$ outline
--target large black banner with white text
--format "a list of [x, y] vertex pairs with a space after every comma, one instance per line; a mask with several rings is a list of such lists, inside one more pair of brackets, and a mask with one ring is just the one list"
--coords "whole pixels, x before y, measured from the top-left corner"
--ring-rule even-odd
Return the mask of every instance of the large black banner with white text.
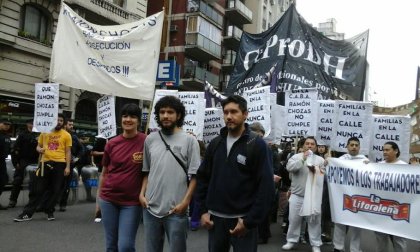
[[338, 98], [354, 100], [362, 100], [365, 84], [366, 65], [367, 65], [366, 57], [368, 38], [368, 31], [347, 40], [331, 40], [317, 31], [298, 14], [293, 4], [277, 23], [265, 32], [258, 34], [243, 33], [233, 72], [225, 92], [227, 94], [241, 94], [245, 91], [261, 85], [271, 85], [271, 90], [278, 92], [303, 88], [317, 88], [320, 99], [334, 99]]

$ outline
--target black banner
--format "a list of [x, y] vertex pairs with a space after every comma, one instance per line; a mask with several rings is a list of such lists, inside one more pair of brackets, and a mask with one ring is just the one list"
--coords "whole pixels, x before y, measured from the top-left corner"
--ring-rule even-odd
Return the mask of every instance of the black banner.
[[241, 93], [256, 86], [271, 85], [272, 91], [279, 92], [303, 88], [318, 88], [319, 99], [336, 99], [363, 100], [363, 95], [365, 84], [366, 67], [367, 63], [366, 58], [368, 39], [368, 31], [347, 40], [332, 40], [324, 36], [308, 24], [297, 12], [295, 6], [291, 5], [289, 9], [275, 25], [265, 32], [258, 34], [243, 33], [233, 72], [225, 92], [226, 94]]

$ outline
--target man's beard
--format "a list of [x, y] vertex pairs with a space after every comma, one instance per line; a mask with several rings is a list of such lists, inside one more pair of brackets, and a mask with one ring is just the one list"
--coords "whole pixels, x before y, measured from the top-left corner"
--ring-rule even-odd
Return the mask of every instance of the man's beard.
[[63, 127], [63, 125], [57, 124], [54, 129], [56, 130], [54, 131], [58, 131], [62, 129]]
[[168, 135], [172, 134], [177, 125], [175, 124], [177, 123], [172, 123], [168, 126], [165, 126], [161, 125], [161, 129], [164, 134]]

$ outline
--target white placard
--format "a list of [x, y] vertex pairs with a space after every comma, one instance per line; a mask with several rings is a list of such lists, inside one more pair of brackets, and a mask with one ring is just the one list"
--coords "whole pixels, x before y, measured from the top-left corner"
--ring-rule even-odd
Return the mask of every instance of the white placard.
[[187, 132], [190, 132], [194, 134], [198, 140], [203, 140], [203, 133], [205, 113], [205, 105], [204, 92], [178, 92], [178, 96], [185, 107], [186, 114], [184, 119], [183, 130]]
[[383, 146], [386, 142], [390, 141], [395, 142], [398, 146], [400, 150], [400, 159], [408, 163], [409, 161], [410, 135], [411, 130], [410, 121], [411, 120], [409, 116], [378, 115], [373, 115], [372, 122], [372, 133], [371, 148], [369, 154], [369, 159], [374, 162], [378, 162], [383, 160]]
[[116, 119], [115, 106], [115, 97], [113, 96], [104, 96], [97, 100], [98, 134], [98, 135], [102, 135], [104, 137], [108, 139], [116, 135], [117, 131]]
[[270, 93], [270, 99], [271, 107], [270, 105], [271, 125], [271, 131], [269, 135], [265, 138], [265, 140], [270, 142], [277, 143], [281, 141], [281, 138], [285, 129], [285, 110], [284, 106], [278, 105], [277, 102], [277, 94], [275, 93]]
[[49, 133], [57, 124], [59, 104], [59, 84], [55, 83], [35, 83], [35, 105], [34, 116], [33, 131], [36, 132]]
[[364, 164], [362, 160], [347, 160], [331, 158], [326, 169], [326, 173], [329, 190], [329, 195], [331, 210], [331, 215], [333, 222], [357, 227], [416, 240], [420, 241], [420, 232], [417, 230], [420, 225], [420, 216], [417, 211], [420, 207], [420, 170], [415, 166], [400, 164], [382, 164], [374, 163]]
[[335, 119], [335, 115], [334, 111], [335, 101], [329, 100], [320, 100], [316, 103], [318, 103], [318, 114], [317, 131], [316, 135], [317, 143], [320, 145], [325, 145], [330, 146], [332, 137], [333, 137], [333, 131]]
[[270, 134], [271, 130], [271, 124], [270, 103], [271, 105], [270, 98], [270, 86], [259, 88], [255, 88], [244, 92], [243, 97], [247, 100], [248, 114], [247, 118], [246, 123], [251, 124], [255, 122], [259, 122], [264, 127], [265, 133], [264, 137], [266, 137]]
[[50, 80], [71, 87], [109, 95], [139, 99], [152, 100], [155, 87], [157, 68], [158, 64], [163, 23], [163, 11], [138, 21], [119, 25], [103, 26], [93, 24], [85, 20], [72, 10], [69, 6], [62, 2], [52, 52], [50, 68]]
[[287, 119], [286, 132], [285, 132], [287, 136], [315, 136], [316, 132], [317, 116], [317, 102], [318, 93], [316, 89], [297, 89], [295, 90], [287, 90], [285, 93], [285, 105], [287, 113]]
[[331, 149], [340, 152], [346, 152], [347, 140], [351, 137], [355, 137], [359, 138], [360, 144], [360, 154], [368, 155], [370, 147], [371, 129], [372, 115], [373, 107], [372, 103], [352, 101], [336, 101], [334, 110], [336, 114], [334, 126], [334, 131], [333, 140], [331, 144]]
[[206, 146], [211, 142], [211, 140], [220, 134], [220, 130], [225, 126], [225, 123], [223, 117], [223, 111], [222, 109], [214, 108], [206, 108], [205, 111], [204, 127], [203, 134], [203, 140]]
[[170, 95], [177, 97], [178, 97], [178, 92], [177, 90], [173, 90], [157, 89], [154, 96], [153, 103], [151, 111], [149, 115], [149, 124], [148, 129], [149, 127], [150, 131], [155, 131], [159, 129], [159, 127], [155, 119], [155, 112], [154, 108], [156, 104], [162, 97]]

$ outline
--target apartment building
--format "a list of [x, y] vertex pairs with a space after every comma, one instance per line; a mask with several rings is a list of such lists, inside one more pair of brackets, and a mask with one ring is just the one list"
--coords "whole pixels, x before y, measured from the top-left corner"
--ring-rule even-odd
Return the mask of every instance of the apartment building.
[[[34, 83], [48, 82], [52, 48], [61, 4], [61, 0], [0, 0], [0, 116], [10, 118], [14, 123], [15, 128], [29, 118], [33, 117], [34, 105]], [[132, 1], [128, 0], [65, 0], [65, 2], [81, 16], [91, 23], [102, 25], [113, 25], [132, 22], [146, 17], [147, 0]], [[100, 95], [82, 90], [70, 88], [61, 84], [60, 89], [60, 110], [79, 121], [79, 125], [88, 128], [96, 121], [96, 102]], [[124, 103], [124, 99], [118, 97], [117, 102]]]

